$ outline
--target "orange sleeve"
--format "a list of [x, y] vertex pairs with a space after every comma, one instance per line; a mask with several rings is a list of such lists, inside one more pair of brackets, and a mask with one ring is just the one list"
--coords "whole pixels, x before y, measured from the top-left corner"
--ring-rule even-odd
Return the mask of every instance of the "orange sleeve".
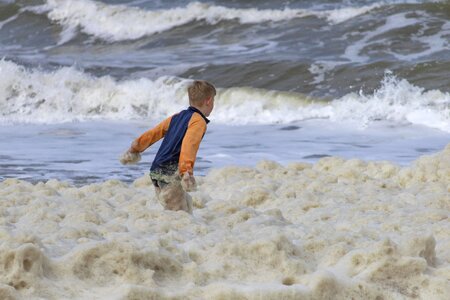
[[147, 131], [135, 140], [133, 142], [131, 146], [132, 152], [142, 152], [146, 150], [150, 146], [160, 140], [166, 133], [169, 127], [172, 117], [171, 116], [160, 123], [153, 128]]
[[192, 175], [196, 158], [200, 143], [206, 131], [206, 123], [202, 116], [198, 113], [194, 113], [189, 121], [188, 128], [182, 142], [180, 157], [179, 162], [179, 171], [181, 175], [187, 172]]

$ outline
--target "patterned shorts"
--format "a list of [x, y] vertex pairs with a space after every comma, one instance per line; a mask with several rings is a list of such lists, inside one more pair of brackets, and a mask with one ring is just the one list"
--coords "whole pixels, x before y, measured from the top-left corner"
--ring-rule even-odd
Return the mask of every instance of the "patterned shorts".
[[151, 171], [149, 175], [151, 179], [154, 186], [159, 188], [163, 188], [167, 186], [169, 184], [176, 181], [180, 181], [181, 180], [180, 176], [176, 172], [172, 174], [163, 174], [165, 173]]

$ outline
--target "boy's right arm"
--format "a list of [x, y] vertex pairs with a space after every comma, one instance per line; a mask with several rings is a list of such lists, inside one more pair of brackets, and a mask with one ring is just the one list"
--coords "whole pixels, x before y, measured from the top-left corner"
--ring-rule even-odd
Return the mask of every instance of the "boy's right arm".
[[144, 151], [150, 146], [160, 140], [166, 133], [169, 127], [172, 117], [171, 116], [160, 123], [153, 128], [145, 132], [141, 136], [134, 140], [128, 152], [135, 153], [139, 153]]

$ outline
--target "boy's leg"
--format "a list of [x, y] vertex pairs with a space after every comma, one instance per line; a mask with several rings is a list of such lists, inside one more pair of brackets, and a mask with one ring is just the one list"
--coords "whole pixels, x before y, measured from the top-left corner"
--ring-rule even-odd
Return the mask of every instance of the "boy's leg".
[[189, 193], [188, 194], [185, 190], [186, 203], [187, 207], [187, 212], [191, 214], [192, 214], [193, 210], [192, 198]]
[[160, 180], [152, 180], [155, 187], [156, 195], [160, 204], [166, 209], [171, 210], [183, 210], [189, 213], [192, 213], [192, 200], [191, 196], [187, 193], [185, 191], [181, 185], [181, 181], [176, 177], [172, 177], [167, 182]]
[[155, 192], [158, 202], [164, 207], [165, 207], [165, 203], [163, 201], [162, 197], [160, 196], [161, 192], [161, 186], [165, 186], [166, 184], [165, 182], [159, 181], [156, 179], [152, 177], [152, 175], [151, 174], [151, 178], [154, 188], [155, 188]]
[[183, 210], [189, 213], [192, 213], [192, 201], [190, 195], [183, 190], [180, 180], [174, 180], [164, 186], [160, 188], [160, 192], [157, 194], [159, 202], [163, 205], [165, 209], [172, 210]]

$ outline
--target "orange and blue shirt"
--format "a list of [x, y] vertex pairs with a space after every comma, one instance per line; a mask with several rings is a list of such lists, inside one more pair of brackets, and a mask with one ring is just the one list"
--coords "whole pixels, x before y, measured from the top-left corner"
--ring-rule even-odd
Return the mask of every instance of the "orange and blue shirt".
[[200, 143], [206, 131], [207, 125], [209, 121], [197, 108], [190, 106], [190, 107], [164, 120], [153, 128], [149, 130], [136, 139], [132, 144], [132, 149], [138, 152], [142, 152], [150, 146], [164, 137], [163, 141], [153, 161], [150, 171], [168, 175], [174, 174], [178, 170], [180, 175], [187, 172], [192, 175], [196, 158]]

